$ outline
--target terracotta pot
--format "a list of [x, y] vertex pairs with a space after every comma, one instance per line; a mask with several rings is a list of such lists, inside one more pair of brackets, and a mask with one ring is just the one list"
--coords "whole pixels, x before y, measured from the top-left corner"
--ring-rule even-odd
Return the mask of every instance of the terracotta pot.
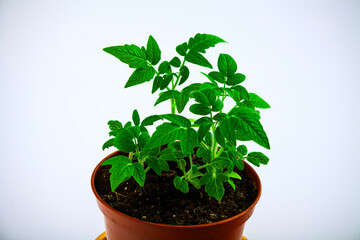
[[255, 171], [246, 163], [244, 171], [251, 179], [253, 179], [258, 189], [258, 194], [251, 206], [239, 214], [230, 218], [217, 222], [208, 224], [179, 226], [154, 223], [143, 221], [126, 215], [112, 208], [100, 198], [95, 188], [95, 179], [100, 171], [101, 163], [106, 160], [119, 153], [120, 152], [114, 152], [105, 158], [98, 164], [93, 172], [91, 179], [91, 185], [97, 201], [98, 206], [104, 215], [105, 220], [106, 234], [108, 240], [177, 240], [240, 240], [242, 236], [245, 224], [252, 214], [261, 194], [261, 183], [259, 178]]

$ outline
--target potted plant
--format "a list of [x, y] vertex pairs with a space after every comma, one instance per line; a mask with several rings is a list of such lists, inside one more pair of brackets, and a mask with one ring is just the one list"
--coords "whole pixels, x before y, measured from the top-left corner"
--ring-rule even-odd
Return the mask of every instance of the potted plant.
[[[127, 45], [107, 47], [104, 51], [114, 56], [134, 70], [126, 83], [125, 88], [152, 81], [152, 93], [160, 92], [155, 105], [170, 100], [171, 112], [148, 116], [141, 121], [138, 111], [134, 110], [132, 114], [132, 120], [124, 124], [116, 120], [109, 121], [110, 139], [103, 144], [103, 149], [114, 147], [118, 150], [101, 161], [93, 172], [91, 183], [98, 204], [105, 217], [106, 231], [108, 239], [147, 240], [179, 239], [198, 240], [241, 239], [245, 223], [252, 213], [261, 193], [261, 183], [256, 173], [244, 160], [256, 166], [268, 163], [269, 158], [261, 152], [249, 152], [243, 141], [253, 141], [264, 148], [270, 149], [269, 141], [261, 123], [259, 109], [270, 108], [269, 104], [256, 94], [249, 92], [241, 84], [245, 79], [245, 75], [237, 72], [237, 64], [229, 54], [220, 54], [217, 61], [217, 69], [208, 73], [201, 72], [204, 78], [203, 82], [192, 82], [184, 87], [185, 83], [189, 83], [189, 65], [193, 64], [212, 69], [212, 64], [203, 56], [207, 49], [225, 41], [217, 36], [206, 34], [198, 34], [176, 47], [177, 56], [168, 61], [161, 61], [161, 50], [153, 37], [149, 36], [146, 47]], [[181, 114], [187, 106], [196, 119], [189, 118]], [[152, 134], [147, 128], [152, 125], [156, 125], [156, 129]]]

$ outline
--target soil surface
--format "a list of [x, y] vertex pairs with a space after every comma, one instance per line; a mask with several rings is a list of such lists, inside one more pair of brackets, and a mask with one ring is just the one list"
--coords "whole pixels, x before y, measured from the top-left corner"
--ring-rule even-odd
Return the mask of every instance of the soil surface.
[[[113, 208], [125, 214], [142, 220], [156, 223], [176, 225], [193, 225], [210, 223], [215, 222], [229, 218], [238, 214], [250, 206], [254, 201], [258, 192], [253, 181], [243, 171], [237, 171], [243, 180], [233, 179], [236, 186], [235, 192], [228, 183], [224, 183], [225, 191], [225, 195], [220, 202], [214, 199], [209, 197], [205, 191], [204, 186], [199, 190], [189, 184], [190, 191], [186, 195], [174, 188], [173, 180], [177, 175], [178, 168], [170, 165], [170, 169], [174, 169], [159, 176], [151, 169], [147, 174], [146, 181], [144, 187], [140, 187], [133, 178], [119, 185], [115, 192], [111, 191], [109, 179], [110, 175], [109, 170], [111, 166], [102, 166], [95, 180], [95, 187], [97, 192], [104, 201]], [[194, 162], [202, 160], [194, 159]]]

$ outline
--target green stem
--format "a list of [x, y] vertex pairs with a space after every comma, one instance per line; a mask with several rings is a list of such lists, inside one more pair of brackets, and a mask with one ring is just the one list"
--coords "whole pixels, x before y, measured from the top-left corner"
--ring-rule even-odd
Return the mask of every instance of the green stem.
[[147, 167], [145, 170], [145, 175], [150, 169], [150, 167]]
[[175, 99], [173, 98], [171, 98], [171, 114], [175, 114]]

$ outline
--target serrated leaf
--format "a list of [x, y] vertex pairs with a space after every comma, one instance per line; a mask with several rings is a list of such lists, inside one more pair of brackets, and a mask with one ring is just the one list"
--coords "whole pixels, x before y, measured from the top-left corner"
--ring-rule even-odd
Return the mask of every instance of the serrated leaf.
[[188, 46], [189, 51], [193, 51], [198, 52], [205, 53], [207, 48], [213, 47], [217, 44], [222, 42], [226, 42], [224, 40], [214, 35], [208, 34], [201, 34], [199, 33], [195, 35], [195, 37], [189, 39]]
[[180, 69], [180, 73], [181, 77], [180, 78], [179, 85], [182, 85], [189, 77], [190, 72], [188, 68], [189, 67], [183, 66]]
[[243, 82], [246, 78], [246, 76], [240, 73], [237, 73], [233, 75], [227, 79], [226, 84], [227, 85], [231, 86], [239, 84]]
[[124, 63], [128, 64], [130, 68], [146, 68], [147, 64], [147, 59], [146, 52], [137, 46], [133, 44], [131, 45], [126, 45], [128, 44], [121, 46], [113, 46], [105, 48], [103, 50], [117, 58]]
[[133, 111], [132, 118], [133, 122], [135, 126], [139, 126], [140, 124], [140, 119], [138, 111], [136, 109]]
[[191, 112], [197, 115], [206, 115], [210, 114], [211, 110], [209, 107], [203, 104], [194, 104], [192, 105], [191, 105], [189, 109], [190, 111]]
[[164, 115], [160, 115], [160, 117], [165, 119], [179, 126], [186, 127], [186, 128], [191, 126], [191, 122], [185, 117], [180, 115], [174, 114], [162, 114]]
[[160, 93], [159, 97], [156, 102], [155, 105], [155, 106], [160, 103], [175, 97], [175, 96], [180, 95], [180, 92], [176, 90], [168, 90], [168, 91]]
[[143, 167], [139, 162], [135, 162], [134, 164], [133, 162], [134, 170], [134, 171], [132, 175], [136, 182], [142, 187], [144, 186], [146, 175], [145, 171]]
[[247, 160], [248, 161], [256, 166], [260, 167], [260, 164], [267, 165], [269, 161], [269, 158], [267, 156], [260, 152], [252, 152], [248, 154], [246, 158]]
[[203, 141], [204, 136], [205, 138], [206, 133], [208, 133], [212, 124], [211, 122], [202, 122], [204, 123], [200, 124], [198, 131], [198, 140], [199, 142]]
[[196, 91], [198, 92], [194, 92], [193, 91], [192, 96], [196, 102], [200, 103], [201, 104], [205, 104], [203, 105], [209, 106], [210, 104], [209, 100], [208, 99], [204, 93], [200, 91]]
[[220, 54], [218, 60], [218, 68], [220, 72], [221, 73], [228, 78], [234, 75], [234, 74], [237, 70], [237, 65], [235, 61], [230, 55], [226, 54]]
[[184, 56], [185, 56], [188, 49], [187, 44], [187, 42], [185, 42], [181, 44], [176, 47], [176, 51], [179, 55]]
[[161, 51], [155, 39], [150, 35], [148, 39], [146, 53], [148, 62], [149, 60], [152, 65], [155, 65], [160, 61], [161, 57]]
[[145, 147], [145, 149], [149, 149], [161, 146], [169, 143], [179, 139], [185, 129], [184, 129], [175, 124], [166, 122], [158, 126]]
[[132, 176], [133, 173], [135, 168], [132, 164], [131, 160], [128, 158], [124, 156], [115, 156], [103, 162], [102, 165], [112, 165], [112, 166], [109, 171], [111, 173], [110, 178], [110, 183], [112, 191], [115, 191], [118, 186], [126, 179]]
[[114, 146], [118, 149], [126, 153], [134, 151], [136, 149], [136, 145], [134, 143], [133, 138], [133, 134], [127, 129], [124, 128], [120, 130], [119, 131], [116, 136], [114, 142]]
[[161, 175], [162, 173], [162, 171], [169, 171], [169, 167], [168, 163], [164, 160], [159, 158], [152, 157], [148, 157], [150, 158], [146, 159], [146, 163], [154, 170], [156, 174]]
[[154, 79], [152, 89], [152, 93], [154, 93], [159, 89], [161, 84], [163, 80], [164, 79], [160, 76], [156, 76]]
[[106, 150], [104, 149], [114, 146], [114, 138], [112, 138], [108, 140], [103, 144], [102, 149], [102, 150]]
[[181, 62], [179, 58], [175, 56], [175, 57], [170, 60], [170, 65], [177, 68], [180, 67], [181, 63]]
[[155, 70], [153, 67], [149, 66], [146, 68], [139, 68], [134, 71], [127, 82], [125, 86], [125, 88], [127, 88], [133, 86], [149, 81], [153, 78], [155, 74]]
[[197, 52], [191, 51], [190, 51], [186, 54], [185, 59], [186, 61], [200, 66], [206, 67], [212, 69], [212, 65], [211, 64], [204, 56]]
[[249, 93], [249, 99], [245, 101], [250, 103], [256, 108], [265, 109], [270, 108], [270, 105], [264, 100], [260, 97], [254, 93]]
[[189, 189], [188, 182], [181, 178], [182, 177], [176, 176], [174, 179], [174, 184], [175, 188], [179, 190], [184, 193], [188, 193], [189, 191]]
[[270, 146], [269, 141], [267, 135], [264, 130], [263, 127], [260, 122], [256, 119], [243, 116], [244, 117], [238, 118], [240, 119], [239, 123], [240, 127], [238, 129], [239, 134], [244, 136], [249, 137], [255, 142], [267, 149], [270, 149]]

